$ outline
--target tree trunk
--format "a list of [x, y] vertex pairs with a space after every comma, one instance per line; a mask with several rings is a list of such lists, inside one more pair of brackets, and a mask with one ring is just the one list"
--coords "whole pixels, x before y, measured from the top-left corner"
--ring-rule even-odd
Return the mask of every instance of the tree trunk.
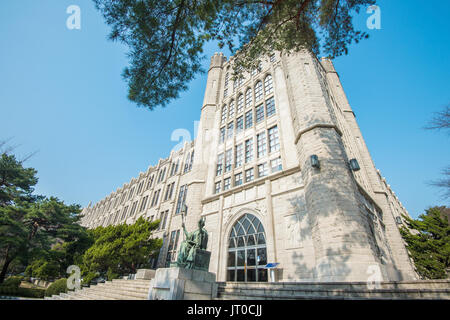
[[8, 268], [10, 264], [14, 258], [10, 258], [9, 255], [9, 244], [8, 247], [7, 247], [4, 261], [5, 261], [2, 268], [0, 275], [0, 284], [2, 284], [4, 282]]

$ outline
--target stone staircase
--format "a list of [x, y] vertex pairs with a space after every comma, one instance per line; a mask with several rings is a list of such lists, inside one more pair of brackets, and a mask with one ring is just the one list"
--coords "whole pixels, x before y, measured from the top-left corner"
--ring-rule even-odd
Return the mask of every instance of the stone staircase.
[[150, 284], [150, 280], [136, 280], [114, 279], [114, 280], [84, 288], [66, 293], [62, 293], [59, 295], [54, 295], [51, 297], [46, 297], [45, 300], [147, 300]]
[[381, 282], [379, 288], [370, 290], [367, 286], [367, 282], [356, 282], [346, 283], [342, 282], [302, 283], [254, 283], [232, 282], [223, 282], [219, 283], [217, 297], [218, 300], [243, 300], [247, 299], [256, 300], [260, 299], [269, 300], [289, 300], [294, 299], [298, 300], [323, 299], [340, 299], [365, 300], [369, 299], [390, 300], [441, 299], [450, 300], [450, 280], [430, 280], [428, 281], [423, 281]]

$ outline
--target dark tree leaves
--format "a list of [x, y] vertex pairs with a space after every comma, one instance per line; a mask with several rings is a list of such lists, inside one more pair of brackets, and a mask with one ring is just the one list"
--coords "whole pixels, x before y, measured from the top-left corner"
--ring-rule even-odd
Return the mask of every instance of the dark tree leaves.
[[318, 54], [321, 48], [325, 55], [335, 57], [347, 53], [350, 44], [367, 37], [365, 33], [355, 30], [352, 21], [352, 14], [359, 12], [360, 8], [374, 4], [376, 0], [233, 0], [170, 0], [166, 1], [144, 0], [93, 0], [96, 6], [101, 12], [112, 29], [109, 38], [125, 43], [129, 48], [129, 65], [124, 71], [123, 75], [129, 86], [128, 98], [132, 101], [151, 110], [158, 106], [165, 106], [172, 100], [177, 98], [181, 92], [187, 89], [187, 85], [201, 69], [201, 63], [204, 44], [209, 41], [216, 41], [220, 48], [227, 47], [235, 57], [235, 77], [239, 70], [250, 70], [257, 67], [258, 59], [269, 54], [275, 50], [287, 53], [306, 48]]

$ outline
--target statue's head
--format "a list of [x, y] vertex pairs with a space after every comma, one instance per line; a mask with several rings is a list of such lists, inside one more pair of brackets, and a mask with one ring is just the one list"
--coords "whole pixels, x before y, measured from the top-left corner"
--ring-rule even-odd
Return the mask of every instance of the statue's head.
[[205, 223], [205, 219], [204, 217], [202, 218], [198, 221], [198, 225], [200, 229], [204, 227]]

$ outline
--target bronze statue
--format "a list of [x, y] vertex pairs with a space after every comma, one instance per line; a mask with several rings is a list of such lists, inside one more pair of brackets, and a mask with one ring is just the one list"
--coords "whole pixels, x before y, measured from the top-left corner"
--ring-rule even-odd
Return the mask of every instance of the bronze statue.
[[201, 218], [198, 223], [199, 229], [190, 233], [186, 230], [184, 222], [182, 224], [183, 230], [185, 234], [186, 238], [181, 244], [179, 254], [176, 262], [172, 266], [180, 267], [184, 268], [191, 269], [207, 270], [209, 265], [210, 252], [206, 251], [208, 239], [208, 233], [204, 227], [205, 223], [205, 219]]

